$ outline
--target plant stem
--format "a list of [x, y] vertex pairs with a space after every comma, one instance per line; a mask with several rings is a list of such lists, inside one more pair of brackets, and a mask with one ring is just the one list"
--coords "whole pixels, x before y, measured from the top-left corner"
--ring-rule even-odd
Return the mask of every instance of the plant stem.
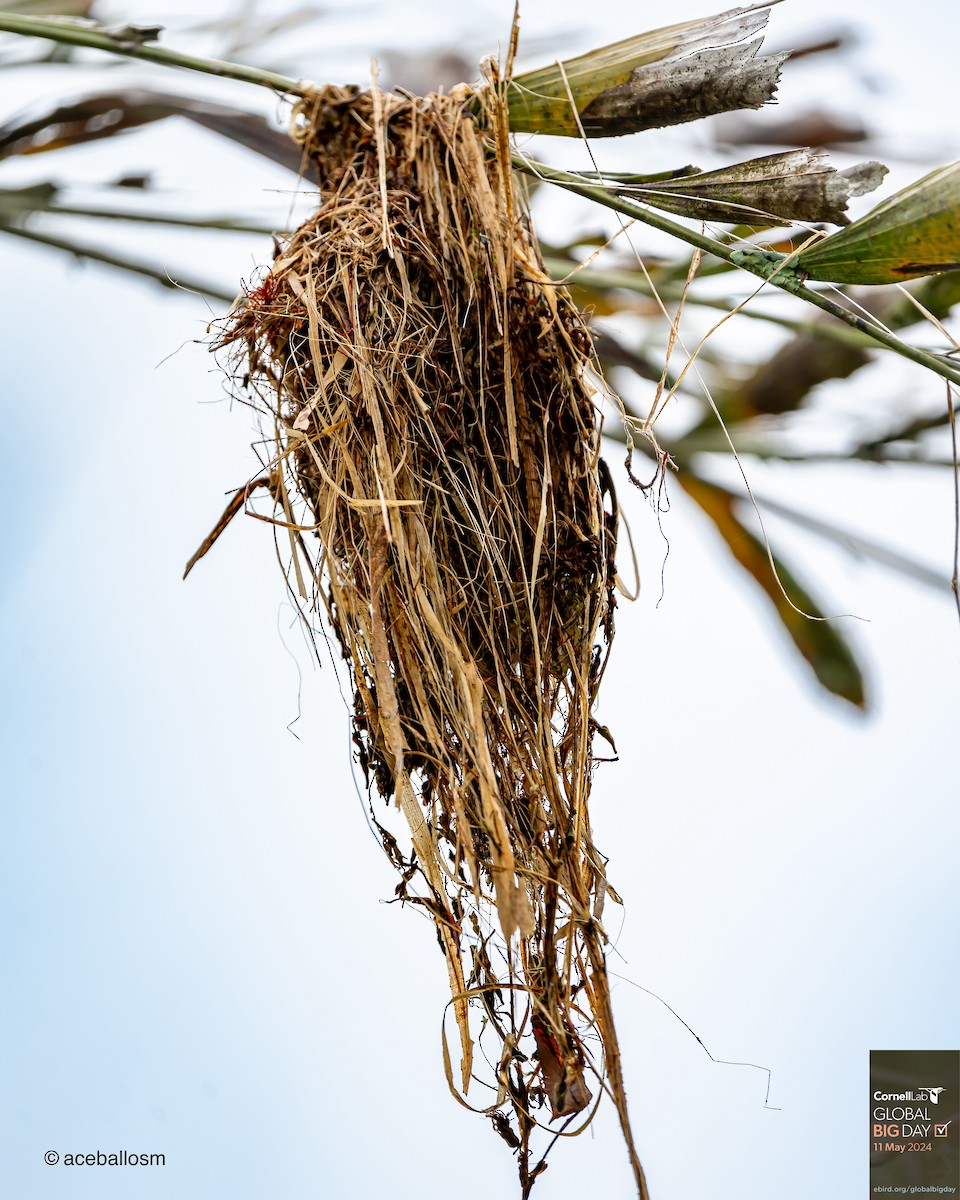
[[[775, 514], [805, 529], [837, 543], [855, 556], [870, 559], [941, 592], [951, 590], [951, 582], [949, 577], [921, 562], [858, 533], [813, 516], [805, 511], [764, 496], [755, 494], [754, 498], [762, 511]], [[745, 505], [750, 503], [750, 497], [744, 494], [737, 498]]]
[[960, 385], [960, 369], [939, 356], [912, 346], [819, 293], [803, 285], [793, 275], [782, 280], [757, 266], [746, 256], [741, 257], [736, 249], [676, 222], [650, 209], [622, 198], [601, 187], [584, 183], [581, 177], [557, 170], [514, 153], [511, 158], [514, 168], [528, 175], [554, 184], [657, 229], [747, 271], [819, 308], [900, 355], [929, 369], [950, 382]]
[[159, 268], [125, 259], [93, 247], [80, 246], [72, 241], [33, 231], [14, 225], [0, 225], [0, 231], [39, 244], [66, 252], [78, 258], [96, 262], [150, 279], [165, 287], [178, 291], [197, 293], [211, 299], [230, 304], [236, 297], [205, 282], [189, 280], [181, 276], [175, 279]]
[[[602, 269], [582, 266], [570, 260], [544, 255], [544, 266], [554, 279], [566, 281], [567, 286], [603, 292], [610, 290], [625, 290], [652, 297], [653, 289], [638, 272], [620, 269]], [[776, 325], [796, 333], [823, 337], [860, 348], [871, 348], [871, 339], [859, 331], [835, 326], [827, 322], [797, 321], [747, 307], [742, 310], [743, 317]], [[685, 303], [728, 312], [735, 306], [736, 302], [730, 299], [699, 296], [688, 292]], [[672, 282], [656, 289], [663, 300], [679, 301], [683, 295], [683, 288]]]
[[121, 211], [87, 206], [52, 203], [35, 211], [56, 216], [76, 216], [90, 218], [162, 225], [172, 228], [207, 230], [259, 235], [269, 235], [284, 232], [276, 226], [246, 222], [239, 218], [225, 217], [191, 217], [125, 210]]
[[255, 67], [185, 54], [138, 41], [135, 35], [125, 37], [91, 23], [65, 18], [33, 18], [0, 12], [0, 31], [50, 40], [66, 44], [95, 49], [164, 66], [184, 69], [253, 84], [284, 94], [304, 96], [315, 90], [312, 84]]

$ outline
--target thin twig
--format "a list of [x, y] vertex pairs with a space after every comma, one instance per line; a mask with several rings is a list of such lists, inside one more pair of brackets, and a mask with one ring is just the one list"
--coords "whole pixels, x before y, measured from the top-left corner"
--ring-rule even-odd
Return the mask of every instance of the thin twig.
[[121, 33], [116, 34], [95, 24], [75, 19], [31, 17], [2, 13], [0, 17], [0, 31], [99, 50], [156, 64], [204, 73], [261, 86], [282, 94], [305, 96], [315, 90], [314, 85], [256, 67], [182, 53], [137, 40], [136, 36], [125, 36]]
[[246, 222], [239, 218], [225, 217], [193, 217], [144, 212], [132, 210], [114, 210], [89, 206], [55, 203], [36, 208], [32, 211], [48, 214], [164, 225], [176, 228], [214, 230], [237, 233], [270, 235], [278, 232], [278, 226]]
[[837, 543], [858, 557], [872, 560], [940, 592], [953, 590], [950, 578], [911, 557], [900, 553], [867, 537], [766, 496], [757, 495], [756, 499], [762, 508], [820, 536]]
[[235, 293], [227, 293], [207, 283], [188, 279], [180, 275], [175, 279], [165, 271], [147, 264], [125, 259], [93, 247], [79, 245], [72, 241], [37, 232], [13, 225], [2, 225], [0, 231], [39, 244], [66, 252], [78, 258], [96, 262], [150, 279], [165, 287], [178, 291], [193, 292], [211, 299], [229, 304], [235, 299]]
[[[632, 270], [587, 267], [545, 253], [544, 265], [557, 282], [564, 285], [603, 292], [611, 290], [626, 290], [645, 296], [652, 296], [652, 290], [640, 274]], [[816, 321], [800, 321], [761, 311], [752, 306], [741, 310], [745, 317], [779, 326], [797, 334], [808, 334], [863, 348], [871, 347], [871, 339], [857, 330]], [[686, 303], [728, 312], [735, 306], [736, 300], [688, 294]], [[679, 300], [684, 290], [680, 284], [657, 284], [657, 290], [663, 300]]]
[[954, 507], [954, 532], [953, 567], [951, 587], [960, 617], [960, 545], [960, 466], [958, 466], [958, 450], [956, 414], [952, 387], [947, 385], [947, 401], [952, 452]]

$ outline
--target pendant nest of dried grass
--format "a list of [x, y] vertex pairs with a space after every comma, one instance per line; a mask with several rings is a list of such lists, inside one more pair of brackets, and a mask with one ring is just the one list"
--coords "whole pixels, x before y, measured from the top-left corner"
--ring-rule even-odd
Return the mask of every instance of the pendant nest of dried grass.
[[640, 1193], [646, 1193], [630, 1130], [604, 960], [603, 903], [611, 891], [591, 832], [588, 804], [594, 767], [595, 702], [613, 632], [616, 502], [600, 453], [596, 396], [588, 379], [591, 338], [566, 292], [549, 280], [511, 175], [504, 106], [495, 79], [479, 91], [422, 97], [327, 87], [298, 104], [292, 130], [321, 181], [320, 210], [279, 248], [271, 273], [235, 308], [217, 343], [242, 352], [245, 378], [269, 419], [273, 455], [266, 478], [291, 547], [290, 587], [326, 614], [351, 676], [355, 750], [370, 785], [401, 809], [410, 833], [407, 847], [380, 825], [385, 848], [402, 876], [397, 895], [430, 910], [446, 960], [461, 1053], [456, 1077], [444, 1037], [447, 1079], [461, 1102], [486, 1114], [517, 1153], [525, 1196], [546, 1160], [532, 1161], [531, 1133], [561, 1118], [568, 1134], [589, 1123], [602, 1090], [615, 1100]]

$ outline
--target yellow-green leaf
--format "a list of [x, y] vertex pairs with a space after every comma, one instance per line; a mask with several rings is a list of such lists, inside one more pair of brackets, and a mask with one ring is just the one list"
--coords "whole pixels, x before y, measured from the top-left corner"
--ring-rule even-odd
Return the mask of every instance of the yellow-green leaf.
[[44, 16], [49, 15], [79, 17], [88, 17], [92, 6], [92, 0], [4, 0], [0, 5], [0, 11], [29, 16]]
[[848, 284], [889, 284], [920, 276], [960, 269], [960, 160], [932, 172], [879, 205], [863, 218], [800, 253], [792, 262], [795, 269], [813, 279]]

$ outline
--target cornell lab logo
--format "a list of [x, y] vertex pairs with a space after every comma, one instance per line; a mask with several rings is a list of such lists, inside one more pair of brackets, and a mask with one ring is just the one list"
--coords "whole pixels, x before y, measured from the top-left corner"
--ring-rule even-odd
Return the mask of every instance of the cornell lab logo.
[[939, 1095], [947, 1089], [943, 1087], [920, 1087], [913, 1090], [897, 1093], [886, 1093], [878, 1091], [874, 1093], [874, 1100], [881, 1101], [914, 1101], [912, 1102], [939, 1104]]

